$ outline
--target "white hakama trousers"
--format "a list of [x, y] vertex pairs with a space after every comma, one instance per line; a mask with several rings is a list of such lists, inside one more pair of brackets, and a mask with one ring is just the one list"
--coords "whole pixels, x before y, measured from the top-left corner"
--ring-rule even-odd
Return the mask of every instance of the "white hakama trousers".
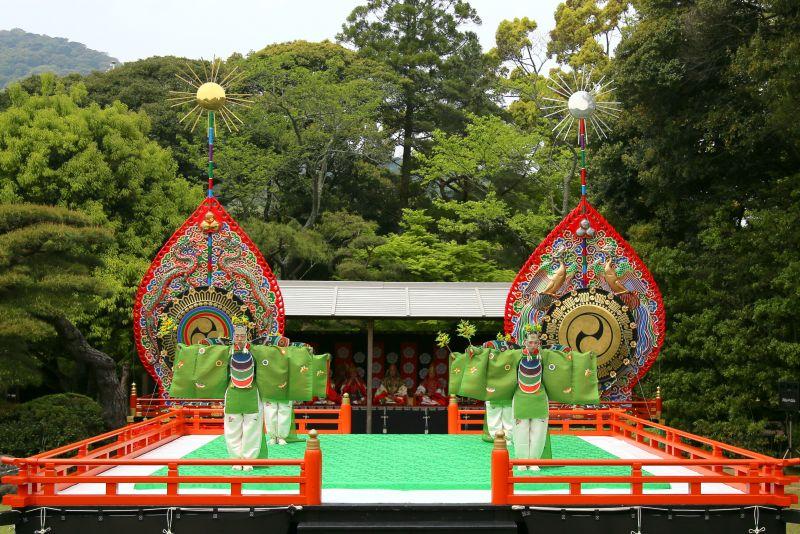
[[291, 430], [292, 416], [292, 401], [280, 401], [265, 400], [263, 404], [264, 411], [268, 436], [272, 439], [286, 439], [289, 435]]
[[261, 449], [263, 434], [263, 419], [261, 410], [255, 413], [242, 414], [224, 413], [224, 434], [229, 458], [254, 459], [258, 458]]
[[516, 419], [513, 432], [514, 436], [513, 440], [515, 452], [515, 457], [519, 459], [540, 459], [545, 446], [548, 428], [548, 419], [544, 419]]
[[496, 406], [492, 405], [491, 401], [486, 401], [486, 417], [487, 427], [490, 437], [494, 438], [497, 432], [503, 430], [506, 440], [511, 441], [514, 439], [513, 434], [514, 425], [513, 408], [510, 404], [507, 406]]

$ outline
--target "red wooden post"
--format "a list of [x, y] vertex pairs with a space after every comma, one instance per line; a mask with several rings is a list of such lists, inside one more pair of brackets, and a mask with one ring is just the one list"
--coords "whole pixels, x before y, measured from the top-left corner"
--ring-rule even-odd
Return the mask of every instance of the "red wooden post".
[[781, 480], [783, 477], [783, 468], [779, 465], [774, 465], [772, 472], [772, 493], [776, 495], [785, 495], [785, 488], [783, 483]]
[[30, 466], [26, 463], [22, 463], [11, 457], [1, 457], [0, 463], [12, 465], [15, 464], [18, 466], [18, 473], [14, 476], [8, 476], [2, 477], [2, 483], [16, 485], [16, 494], [6, 494], [2, 500], [3, 504], [14, 507], [24, 507], [32, 504], [29, 491], [30, 487], [29, 482]]
[[352, 430], [352, 406], [351, 406], [349, 394], [345, 393], [342, 398], [342, 403], [340, 407], [339, 420], [339, 434], [351, 434]]
[[450, 395], [450, 397], [447, 409], [448, 425], [448, 434], [459, 434], [459, 408], [456, 397], [455, 395]]
[[195, 433], [199, 433], [200, 429], [201, 417], [199, 413], [195, 412], [193, 415], [193, 428]]
[[[714, 444], [712, 447], [712, 456], [716, 459], [724, 459], [723, 455], [722, 450], [718, 445]], [[711, 467], [713, 472], [719, 474], [723, 474], [724, 470], [722, 465], [715, 465]]]
[[[88, 453], [88, 447], [85, 442], [80, 445], [78, 453], [77, 458], [85, 458]], [[90, 466], [87, 465], [82, 465], [78, 467], [76, 471], [78, 474], [87, 472]]]
[[168, 481], [167, 486], [167, 495], [178, 495], [178, 482], [177, 482], [179, 474], [178, 469], [178, 465], [175, 463], [169, 463], [167, 475], [170, 481]]
[[317, 430], [311, 429], [308, 434], [308, 438], [306, 442], [306, 448], [304, 457], [306, 486], [306, 504], [311, 505], [317, 505], [321, 504], [322, 475], [322, 458]]
[[[171, 431], [170, 435], [174, 434], [183, 435], [187, 434], [186, 421], [186, 417], [187, 409], [184, 407], [179, 407], [176, 411], [175, 425], [174, 426], [175, 431]], [[194, 415], [196, 419], [200, 419], [196, 413]]]
[[[46, 482], [48, 483], [43, 484], [43, 493], [48, 496], [55, 495], [55, 483], [51, 482]], [[56, 475], [54, 463], [45, 463], [44, 477], [53, 477]]]
[[[748, 482], [748, 489], [750, 494], [761, 494], [761, 484], [758, 482]], [[757, 464], [750, 464], [747, 476], [750, 477], [755, 477], [757, 480], [760, 476], [759, 470]]]
[[631, 493], [633, 495], [642, 495], [643, 489], [643, 483], [641, 482], [642, 476], [642, 464], [638, 463], [632, 464], [631, 475], [634, 479], [639, 479], [634, 481], [631, 485], [632, 490]]
[[491, 486], [492, 504], [497, 505], [504, 505], [508, 504], [509, 496], [509, 472], [510, 468], [509, 457], [504, 431], [498, 431], [495, 436], [494, 445], [491, 460]]

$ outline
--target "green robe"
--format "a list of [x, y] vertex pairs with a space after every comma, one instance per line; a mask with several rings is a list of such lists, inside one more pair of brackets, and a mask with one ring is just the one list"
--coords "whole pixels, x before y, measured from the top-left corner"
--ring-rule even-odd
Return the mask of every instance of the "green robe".
[[[522, 392], [518, 387], [517, 374], [520, 361], [523, 357], [522, 349], [500, 350], [474, 347], [469, 347], [466, 354], [452, 352], [450, 370], [450, 394], [491, 401], [495, 405], [513, 401], [515, 418], [547, 418], [549, 413], [549, 400], [566, 404], [599, 404], [596, 358], [594, 354], [541, 348], [539, 355], [542, 361], [541, 386], [537, 392], [530, 394]], [[550, 457], [550, 439], [548, 435], [542, 458]], [[484, 422], [483, 440], [493, 441]], [[475, 372], [470, 372], [470, 367], [475, 367]], [[471, 348], [474, 354], [469, 357]]]
[[224, 412], [228, 414], [250, 414], [259, 412], [260, 410], [258, 391], [254, 385], [247, 388], [241, 388], [229, 385], [225, 394]]
[[177, 398], [199, 398], [220, 399], [224, 397], [228, 382], [229, 346], [221, 345], [190, 345], [178, 344], [173, 366], [173, 376], [169, 391], [170, 397]]
[[269, 400], [280, 401], [289, 401], [289, 360], [287, 356], [288, 347], [268, 346], [259, 345], [251, 348], [255, 361], [256, 369], [256, 384], [263, 401]]
[[[255, 361], [255, 385], [262, 400], [289, 401], [310, 401], [314, 397], [325, 398], [327, 393], [327, 380], [330, 354], [313, 355], [309, 347], [299, 345], [284, 347], [272, 345], [251, 345], [249, 350]], [[200, 344], [190, 346], [178, 344], [169, 393], [172, 398], [197, 398], [224, 399], [228, 387], [229, 379], [230, 345]]]

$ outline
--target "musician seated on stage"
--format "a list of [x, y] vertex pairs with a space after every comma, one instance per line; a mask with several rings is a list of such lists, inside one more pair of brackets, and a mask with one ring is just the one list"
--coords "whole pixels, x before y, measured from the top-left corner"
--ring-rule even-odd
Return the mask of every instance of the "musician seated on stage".
[[406, 405], [408, 402], [408, 389], [400, 375], [395, 364], [391, 364], [388, 369], [386, 374], [383, 379], [381, 384], [377, 390], [374, 399], [374, 404], [393, 405]]
[[337, 391], [333, 384], [332, 369], [329, 368], [326, 386], [326, 397], [314, 397], [311, 402], [315, 405], [336, 405], [341, 404], [342, 398]]
[[339, 388], [339, 394], [343, 396], [346, 392], [349, 395], [352, 404], [364, 404], [366, 401], [366, 397], [367, 393], [366, 384], [360, 376], [356, 367], [352, 365], [348, 369], [347, 374], [347, 378], [344, 380]]
[[417, 405], [422, 406], [447, 406], [447, 398], [445, 388], [442, 386], [437, 378], [434, 366], [431, 364], [428, 369], [424, 380], [420, 383], [415, 392], [414, 396]]

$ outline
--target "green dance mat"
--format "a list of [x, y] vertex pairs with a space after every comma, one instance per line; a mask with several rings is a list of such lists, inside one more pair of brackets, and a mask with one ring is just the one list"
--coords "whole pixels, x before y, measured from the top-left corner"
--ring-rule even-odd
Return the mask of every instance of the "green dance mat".
[[[482, 441], [478, 435], [407, 435], [397, 434], [375, 435], [320, 435], [323, 458], [323, 489], [454, 490], [490, 490], [490, 461], [493, 444]], [[552, 435], [553, 457], [565, 459], [613, 459], [617, 457], [576, 436], [568, 435]], [[257, 467], [252, 472], [234, 471], [228, 466], [182, 466], [179, 471], [184, 475], [209, 476], [298, 475], [300, 468], [289, 466]], [[536, 477], [583, 475], [588, 476], [617, 476], [631, 474], [627, 466], [565, 466], [543, 468], [538, 472], [520, 472], [517, 476]], [[227, 458], [224, 436], [221, 436], [188, 454], [183, 458]], [[302, 458], [305, 448], [304, 441], [280, 446], [269, 446], [269, 458]], [[549, 491], [569, 488], [567, 484], [551, 483], [547, 484], [517, 484], [517, 490]], [[244, 484], [243, 489], [262, 490], [276, 490], [297, 489], [297, 484], [253, 484]], [[227, 488], [228, 484], [181, 484], [180, 488]], [[584, 488], [628, 488], [628, 484], [584, 484]], [[152, 489], [165, 488], [164, 484], [137, 483], [135, 489]], [[669, 489], [669, 484], [647, 483], [645, 489]], [[165, 468], [152, 474], [156, 476], [167, 475]]]

